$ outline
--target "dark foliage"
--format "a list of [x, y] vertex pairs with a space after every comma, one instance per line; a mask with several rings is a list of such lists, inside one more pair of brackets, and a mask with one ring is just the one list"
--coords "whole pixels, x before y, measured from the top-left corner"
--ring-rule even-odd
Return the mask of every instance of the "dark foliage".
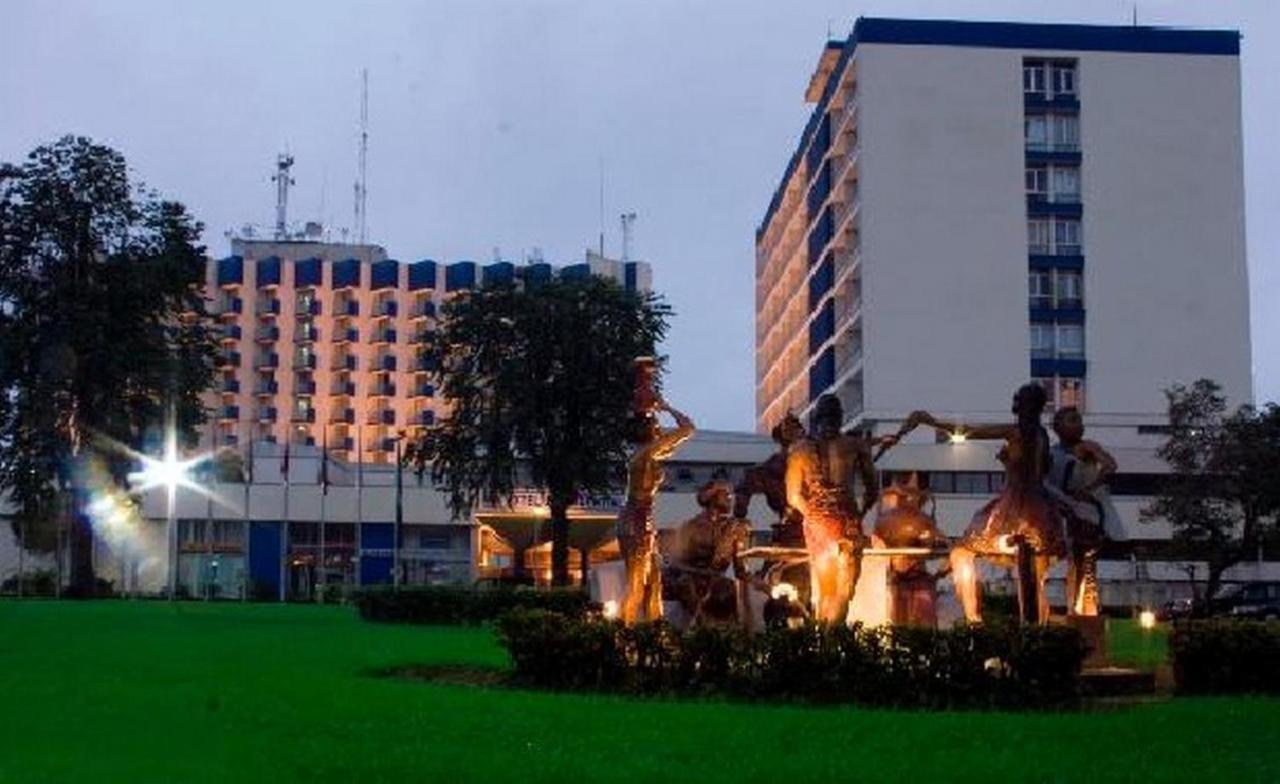
[[438, 625], [473, 625], [492, 621], [515, 609], [537, 609], [555, 612], [562, 617], [581, 618], [591, 609], [592, 603], [585, 592], [575, 589], [538, 590], [513, 588], [476, 588], [456, 586], [424, 586], [408, 588], [372, 588], [357, 592], [354, 601], [362, 619], [370, 621]]
[[1245, 405], [1230, 413], [1218, 383], [1202, 378], [1189, 387], [1177, 385], [1167, 390], [1170, 436], [1158, 452], [1171, 469], [1155, 500], [1143, 512], [1144, 519], [1165, 519], [1172, 525], [1175, 540], [1208, 564], [1208, 581], [1203, 599], [1215, 598], [1223, 572], [1238, 562], [1256, 557], [1259, 547], [1275, 543], [1280, 536], [1280, 406], [1272, 404], [1260, 409]]
[[131, 179], [123, 156], [86, 138], [68, 137], [34, 150], [22, 165], [0, 165], [0, 489], [8, 492], [15, 507], [14, 526], [30, 548], [50, 547], [57, 538], [48, 531], [58, 519], [73, 520], [68, 529], [72, 546], [71, 593], [95, 594], [87, 521], [71, 512], [87, 494], [84, 475], [96, 469], [120, 484], [131, 465], [121, 449], [102, 448], [111, 442], [137, 450], [157, 445], [160, 428], [170, 410], [183, 439], [192, 442], [205, 414], [200, 398], [211, 382], [214, 349], [203, 297], [205, 257], [198, 240], [202, 227], [176, 202], [163, 200]]
[[1177, 691], [1182, 694], [1258, 693], [1280, 695], [1280, 623], [1259, 621], [1207, 619], [1180, 621], [1174, 624], [1169, 643]]
[[446, 303], [440, 329], [425, 336], [421, 359], [434, 372], [444, 397], [450, 401], [450, 414], [407, 448], [403, 459], [448, 492], [453, 513], [464, 517], [478, 503], [493, 505], [507, 502], [518, 485], [545, 491], [551, 517], [553, 580], [558, 586], [568, 583], [568, 507], [577, 503], [581, 495], [600, 496], [616, 491], [622, 482], [635, 357], [652, 355], [666, 332], [669, 309], [654, 296], [628, 292], [610, 280], [594, 277], [576, 280], [555, 280], [519, 289], [509, 286], [484, 287]]
[[1080, 698], [1080, 670], [1086, 649], [1076, 630], [1065, 627], [1010, 627], [962, 626], [947, 631], [918, 628], [809, 627], [773, 630], [754, 635], [735, 628], [701, 628], [682, 634], [662, 622], [629, 627], [592, 616], [572, 618], [544, 610], [518, 610], [499, 619], [500, 636], [513, 661], [516, 680], [526, 685], [554, 689], [615, 692], [643, 695], [715, 695], [749, 699], [935, 708], [1057, 708], [1073, 706]]

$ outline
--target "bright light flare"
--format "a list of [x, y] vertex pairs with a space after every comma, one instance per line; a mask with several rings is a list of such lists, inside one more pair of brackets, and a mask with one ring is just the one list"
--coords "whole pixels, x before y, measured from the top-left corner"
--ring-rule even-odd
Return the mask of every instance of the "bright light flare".
[[195, 467], [209, 459], [209, 455], [202, 455], [186, 460], [178, 460], [172, 457], [157, 460], [145, 455], [137, 455], [142, 465], [140, 470], [129, 474], [128, 478], [134, 485], [135, 492], [142, 492], [158, 487], [174, 488], [181, 487], [199, 490], [204, 490], [191, 476], [191, 472]]
[[1139, 615], [1139, 623], [1142, 629], [1147, 630], [1151, 630], [1155, 628], [1157, 621], [1155, 613], [1150, 610], [1143, 610]]
[[777, 600], [784, 599], [790, 602], [796, 602], [799, 598], [799, 593], [795, 586], [786, 582], [781, 582], [771, 588], [770, 594], [773, 599]]
[[602, 613], [606, 619], [615, 619], [618, 617], [619, 607], [617, 600], [611, 599], [603, 602]]
[[962, 431], [958, 430], [950, 434], [949, 441], [952, 444], [964, 444], [967, 440], [967, 435]]

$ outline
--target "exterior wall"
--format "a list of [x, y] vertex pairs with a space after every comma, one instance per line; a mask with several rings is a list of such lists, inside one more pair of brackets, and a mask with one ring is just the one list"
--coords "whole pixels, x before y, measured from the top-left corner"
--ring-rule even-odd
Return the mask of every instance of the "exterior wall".
[[1006, 418], [1011, 390], [1028, 379], [1027, 277], [1020, 55], [1016, 51], [872, 44], [858, 47], [860, 133], [864, 150], [861, 166], [866, 418], [896, 419], [917, 408], [980, 419]]

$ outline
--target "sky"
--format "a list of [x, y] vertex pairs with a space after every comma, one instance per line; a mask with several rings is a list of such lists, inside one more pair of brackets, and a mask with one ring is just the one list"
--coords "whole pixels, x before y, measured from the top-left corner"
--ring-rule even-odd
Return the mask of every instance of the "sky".
[[[620, 213], [636, 212], [631, 256], [652, 263], [655, 285], [677, 312], [663, 350], [670, 357], [666, 396], [706, 428], [750, 430], [753, 426], [754, 233], [809, 113], [802, 94], [828, 33], [843, 39], [858, 16], [1130, 24], [1135, 3], [1116, 0], [897, 2], [806, 0], [575, 2], [465, 0], [438, 2], [96, 2], [5, 0], [0, 7], [0, 160], [18, 162], [34, 147], [68, 133], [90, 136], [123, 152], [137, 176], [166, 196], [184, 202], [206, 228], [204, 240], [213, 256], [228, 252], [227, 230], [249, 223], [273, 226], [275, 191], [270, 179], [277, 153], [287, 149], [296, 159], [290, 221], [319, 220], [336, 229], [353, 226], [361, 68], [369, 71], [368, 236], [401, 260], [521, 259], [537, 248], [553, 264], [578, 262], [604, 229], [606, 253], [620, 253]], [[1242, 31], [1243, 110], [1255, 393], [1260, 401], [1280, 398], [1280, 220], [1280, 146], [1270, 143], [1280, 122], [1280, 4], [1272, 0], [1145, 0], [1136, 5], [1139, 24], [1231, 28]]]

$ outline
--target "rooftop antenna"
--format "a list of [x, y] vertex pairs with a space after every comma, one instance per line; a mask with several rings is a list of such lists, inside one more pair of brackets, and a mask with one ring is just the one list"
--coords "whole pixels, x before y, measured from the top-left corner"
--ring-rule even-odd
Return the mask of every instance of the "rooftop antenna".
[[368, 108], [368, 80], [367, 67], [362, 72], [362, 89], [360, 119], [360, 140], [358, 156], [358, 171], [357, 180], [354, 186], [355, 216], [355, 231], [357, 243], [363, 245], [367, 239], [367, 178]]
[[604, 160], [602, 156], [599, 160], [599, 225], [600, 229], [599, 234], [599, 252], [600, 256], [604, 257], [604, 194], [605, 190], [604, 179]]
[[624, 213], [620, 216], [622, 232], [622, 246], [621, 259], [624, 263], [630, 260], [630, 249], [632, 234], [632, 227], [637, 216], [635, 212]]
[[280, 240], [287, 239], [287, 212], [288, 190], [290, 186], [296, 184], [289, 171], [294, 163], [294, 159], [288, 152], [277, 155], [277, 172], [272, 178], [277, 185], [276, 224], [275, 239]]

